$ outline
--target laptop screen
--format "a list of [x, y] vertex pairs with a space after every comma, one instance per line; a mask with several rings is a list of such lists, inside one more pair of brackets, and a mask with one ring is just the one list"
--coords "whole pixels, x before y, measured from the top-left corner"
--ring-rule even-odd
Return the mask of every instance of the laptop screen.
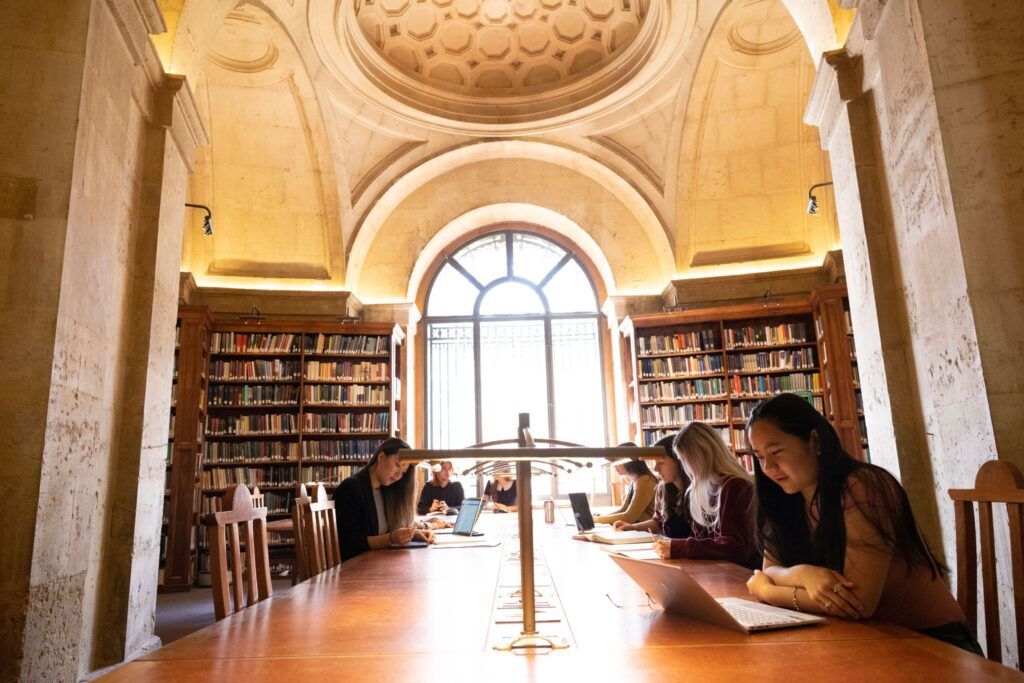
[[463, 500], [453, 531], [454, 534], [467, 535], [472, 533], [474, 527], [479, 513], [482, 500], [478, 498], [468, 498]]
[[590, 511], [589, 504], [585, 493], [568, 493], [577, 527], [579, 531], [588, 531], [594, 528], [594, 522]]

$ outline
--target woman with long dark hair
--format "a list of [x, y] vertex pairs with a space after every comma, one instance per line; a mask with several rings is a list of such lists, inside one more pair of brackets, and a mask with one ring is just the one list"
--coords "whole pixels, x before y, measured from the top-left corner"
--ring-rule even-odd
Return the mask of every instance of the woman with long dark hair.
[[884, 469], [854, 459], [845, 452], [832, 425], [805, 400], [789, 393], [770, 398], [754, 408], [747, 424], [747, 435], [755, 460], [756, 533], [764, 555], [763, 571], [757, 571], [748, 583], [751, 594], [767, 604], [848, 619], [871, 617], [893, 622], [980, 654], [980, 647], [964, 623], [964, 615], [943, 580], [944, 568], [927, 546], [917, 526], [906, 493], [897, 480]]
[[339, 541], [342, 561], [348, 560], [368, 550], [385, 549], [392, 545], [406, 545], [414, 540], [433, 542], [433, 534], [428, 531], [415, 528], [415, 470], [399, 458], [398, 450], [410, 448], [403, 440], [393, 437], [382, 442], [367, 465], [341, 483], [332, 495], [336, 505]]
[[614, 523], [614, 530], [639, 530], [663, 535], [669, 538], [689, 538], [692, 534], [691, 522], [685, 497], [685, 493], [690, 483], [679, 456], [674, 452], [672, 445], [676, 434], [671, 434], [656, 441], [651, 447], [663, 447], [668, 457], [656, 461], [655, 470], [661, 480], [656, 489], [654, 503], [654, 514], [651, 519], [633, 524], [621, 520]]

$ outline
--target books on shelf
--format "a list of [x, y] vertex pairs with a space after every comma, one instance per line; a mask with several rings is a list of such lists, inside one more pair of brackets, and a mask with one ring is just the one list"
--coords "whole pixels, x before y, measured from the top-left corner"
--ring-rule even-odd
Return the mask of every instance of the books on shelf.
[[732, 354], [728, 356], [729, 370], [733, 372], [754, 372], [784, 370], [817, 369], [814, 348], [802, 348], [800, 349], [787, 349], [752, 353]]
[[213, 360], [210, 364], [210, 380], [215, 381], [236, 381], [243, 380], [266, 381], [281, 381], [298, 379], [300, 372], [300, 362], [296, 360], [286, 360], [275, 359], [271, 360]]
[[723, 422], [729, 419], [727, 407], [724, 403], [703, 403], [697, 404], [653, 406], [645, 406], [642, 411], [643, 424], [648, 428], [658, 428], [682, 425], [692, 421], [713, 422]]
[[204, 489], [223, 489], [233, 484], [243, 484], [250, 488], [254, 486], [264, 487], [273, 486], [296, 486], [298, 482], [298, 469], [293, 466], [258, 466], [252, 467], [223, 468], [207, 470], [202, 473], [202, 485]]
[[655, 401], [716, 398], [725, 396], [729, 386], [724, 377], [692, 380], [666, 381], [654, 383], [641, 383], [639, 389], [640, 401]]
[[284, 385], [257, 384], [253, 385], [216, 385], [209, 388], [209, 406], [214, 407], [227, 406], [231, 407], [286, 406], [298, 404], [298, 387], [294, 385]]
[[803, 321], [775, 324], [759, 324], [733, 325], [725, 328], [726, 349], [762, 346], [804, 343], [808, 342], [808, 324]]
[[654, 355], [666, 353], [681, 353], [707, 351], [720, 349], [718, 329], [704, 329], [668, 334], [656, 334], [644, 336], [637, 338], [637, 354], [642, 355]]
[[385, 432], [389, 430], [390, 416], [388, 412], [366, 412], [362, 413], [304, 413], [303, 418], [303, 432], [308, 433], [328, 433]]
[[701, 375], [723, 372], [723, 362], [721, 354], [714, 355], [703, 355], [683, 357], [679, 356], [673, 357], [646, 359], [640, 359], [640, 378], [655, 378], [672, 376]]
[[307, 353], [349, 355], [385, 355], [390, 353], [390, 338], [386, 336], [364, 335], [318, 334], [316, 335], [307, 335], [305, 339], [305, 349]]
[[729, 381], [732, 394], [740, 397], [751, 396], [765, 397], [786, 392], [821, 392], [821, 379], [819, 373], [795, 373], [787, 375], [763, 375], [743, 376], [737, 375], [731, 376]]
[[331, 385], [305, 385], [304, 390], [304, 399], [305, 405], [343, 406], [348, 405], [362, 405], [385, 406], [389, 404], [390, 397], [387, 385]]
[[206, 459], [208, 464], [264, 461], [268, 462], [281, 461], [293, 461], [298, 459], [299, 447], [296, 442], [266, 441], [234, 442], [211, 441], [206, 443]]
[[388, 363], [362, 361], [358, 362], [346, 361], [339, 362], [310, 360], [306, 362], [305, 371], [305, 379], [314, 381], [318, 380], [331, 381], [387, 381], [390, 376]]
[[283, 333], [249, 333], [227, 332], [214, 332], [211, 337], [211, 353], [299, 353], [298, 335]]
[[360, 466], [342, 465], [328, 466], [330, 465], [313, 465], [311, 466], [304, 466], [302, 470], [302, 476], [303, 482], [307, 484], [314, 483], [323, 483], [330, 486], [335, 486], [345, 479], [354, 474], [360, 469]]
[[248, 435], [280, 435], [296, 433], [297, 420], [295, 415], [288, 413], [269, 413], [265, 414], [248, 414], [235, 416], [215, 417], [209, 417], [207, 424], [207, 436]]
[[364, 439], [323, 440], [303, 441], [302, 446], [302, 456], [303, 462], [321, 460], [365, 460], [370, 458], [374, 453], [378, 444], [376, 439], [362, 438]]

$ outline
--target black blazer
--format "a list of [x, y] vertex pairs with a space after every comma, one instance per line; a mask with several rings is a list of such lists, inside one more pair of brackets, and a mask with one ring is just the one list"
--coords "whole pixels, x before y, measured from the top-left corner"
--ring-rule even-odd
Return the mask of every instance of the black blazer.
[[336, 488], [333, 495], [335, 501], [341, 559], [345, 561], [369, 550], [368, 537], [381, 533], [378, 527], [377, 512], [372, 489], [369, 470], [364, 468], [343, 481]]

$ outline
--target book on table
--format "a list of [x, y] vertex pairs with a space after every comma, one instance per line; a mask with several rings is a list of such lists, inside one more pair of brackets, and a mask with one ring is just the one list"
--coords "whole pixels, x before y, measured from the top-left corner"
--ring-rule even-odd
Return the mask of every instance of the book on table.
[[609, 530], [592, 533], [587, 535], [590, 540], [598, 543], [613, 544], [632, 544], [649, 542], [653, 542], [656, 538], [653, 534], [643, 531], [634, 531], [630, 530], [622, 531], [613, 531]]

